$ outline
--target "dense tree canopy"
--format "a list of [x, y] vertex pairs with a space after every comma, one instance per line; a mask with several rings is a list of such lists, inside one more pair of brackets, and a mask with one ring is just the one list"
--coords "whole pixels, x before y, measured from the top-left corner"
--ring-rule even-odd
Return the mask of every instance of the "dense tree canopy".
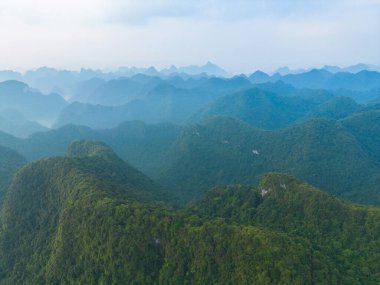
[[265, 174], [258, 186], [236, 186], [220, 187], [205, 193], [201, 199], [181, 208], [172, 206], [165, 201], [165, 195], [159, 186], [121, 160], [103, 143], [81, 141], [74, 143], [67, 152], [69, 156], [52, 158], [32, 163], [18, 172], [10, 187], [2, 210], [0, 240], [0, 272], [1, 284], [379, 284], [380, 212], [378, 208], [353, 205], [338, 200], [290, 176], [279, 174]]

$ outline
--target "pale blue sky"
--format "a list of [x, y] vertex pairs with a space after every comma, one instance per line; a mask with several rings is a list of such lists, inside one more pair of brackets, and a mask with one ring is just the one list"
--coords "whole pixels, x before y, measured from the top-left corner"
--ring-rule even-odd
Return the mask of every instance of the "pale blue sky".
[[114, 68], [118, 66], [148, 66], [153, 65], [162, 68], [173, 64], [177, 65], [202, 64], [209, 60], [218, 64], [231, 72], [249, 72], [256, 69], [271, 70], [284, 65], [294, 68], [334, 64], [344, 66], [361, 62], [380, 65], [380, 0], [332, 0], [328, 1], [232, 0], [189, 0], [185, 1], [163, 0], [123, 0], [0, 0], [0, 34], [2, 38], [0, 46], [0, 69], [17, 69], [22, 70], [43, 66], [74, 69], [82, 67], [99, 68]]

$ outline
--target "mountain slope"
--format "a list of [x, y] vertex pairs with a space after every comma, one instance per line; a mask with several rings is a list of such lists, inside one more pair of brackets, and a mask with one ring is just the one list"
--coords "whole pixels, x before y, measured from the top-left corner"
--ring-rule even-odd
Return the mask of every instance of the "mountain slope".
[[[78, 152], [91, 155], [71, 158], [56, 158], [33, 163], [19, 172], [10, 189], [2, 215], [2, 230], [0, 234], [1, 284], [227, 284], [377, 284], [380, 277], [378, 272], [379, 220], [380, 209], [348, 205], [288, 176], [276, 175], [265, 176], [259, 188], [237, 186], [212, 191], [202, 200], [188, 208], [176, 210], [164, 204], [148, 200], [133, 199], [129, 195], [135, 191], [146, 193], [147, 189], [131, 184], [127, 174], [123, 180], [128, 186], [99, 178], [100, 170], [108, 173], [114, 169], [93, 167], [94, 162], [102, 164], [102, 157], [111, 155], [104, 145], [83, 142], [75, 144], [69, 152], [73, 154]], [[228, 210], [232, 202], [235, 213], [232, 217]], [[266, 188], [270, 191], [265, 196], [261, 195], [261, 188]]]
[[294, 74], [288, 74], [282, 75], [278, 72], [271, 76], [266, 76], [260, 73], [254, 73], [249, 78], [252, 83], [256, 83], [275, 82], [280, 81], [298, 88], [324, 89], [338, 96], [343, 96], [350, 97], [361, 103], [367, 103], [379, 96], [380, 80], [380, 73], [375, 71], [362, 70], [356, 73], [344, 72], [338, 72], [336, 73], [330, 72], [325, 69], [314, 69], [307, 71]]
[[81, 83], [82, 90], [79, 89], [75, 95], [70, 99], [72, 102], [76, 101], [84, 103], [97, 105], [98, 104], [106, 106], [116, 106], [125, 104], [132, 100], [137, 99], [144, 96], [148, 91], [155, 86], [144, 85], [132, 79], [126, 78], [120, 78], [118, 79], [114, 79], [107, 82], [93, 80], [86, 82], [88, 84]]
[[9, 110], [14, 110], [23, 115], [26, 119], [34, 121], [53, 122], [58, 114], [67, 104], [67, 103], [62, 97], [57, 94], [44, 95], [37, 91], [30, 88], [24, 83], [17, 81], [5, 81], [0, 83], [0, 111]]
[[28, 120], [18, 112], [10, 110], [0, 112], [0, 130], [2, 131], [18, 137], [26, 137], [33, 133], [38, 132], [46, 131], [49, 129], [36, 122]]
[[[269, 171], [276, 171], [288, 173], [299, 177], [327, 192], [358, 202], [379, 204], [378, 176], [379, 170], [379, 160], [371, 155], [350, 130], [339, 122], [331, 120], [315, 120], [306, 122], [287, 129], [276, 131], [266, 131], [255, 129], [243, 123], [227, 118], [215, 118], [202, 125], [187, 128], [179, 137], [166, 158], [153, 177], [174, 191], [182, 194], [184, 199], [190, 199], [196, 197], [208, 188], [218, 185], [241, 183], [248, 184], [255, 183], [260, 175]], [[375, 146], [375, 141], [370, 142]]]
[[[141, 75], [135, 76], [130, 79], [120, 79], [121, 82], [116, 84], [116, 80], [105, 83], [98, 88], [102, 90], [99, 94], [95, 92], [90, 97], [96, 98], [96, 100], [79, 100], [92, 103], [89, 104], [74, 102], [66, 107], [59, 115], [55, 124], [56, 128], [68, 124], [72, 124], [83, 125], [98, 129], [114, 127], [123, 122], [131, 120], [141, 120], [147, 123], [153, 123], [168, 122], [180, 124], [185, 122], [192, 114], [213, 100], [229, 93], [249, 87], [251, 83], [243, 77], [235, 77], [230, 79], [216, 78], [209, 78], [197, 80], [190, 80], [185, 81], [181, 79], [177, 87], [176, 85], [177, 81], [169, 79], [166, 82], [158, 78]], [[145, 92], [136, 91], [133, 95], [126, 86], [129, 86], [130, 82], [141, 85]]]
[[20, 140], [4, 135], [0, 137], [0, 144], [13, 148], [29, 159], [37, 159], [54, 155], [63, 155], [68, 145], [74, 140], [87, 139], [104, 141], [115, 150], [117, 154], [137, 168], [162, 183], [185, 200], [194, 198], [213, 186], [235, 183], [255, 184], [259, 176], [267, 171], [279, 171], [295, 175], [328, 192], [357, 202], [379, 204], [378, 190], [380, 157], [378, 148], [379, 142], [377, 128], [377, 109], [370, 111], [361, 111], [341, 121], [327, 120], [321, 119], [302, 123], [287, 129], [274, 131], [259, 130], [231, 119], [216, 118], [202, 125], [184, 128], [168, 124], [148, 125], [138, 122], [130, 122], [113, 129], [96, 131], [83, 127], [67, 126], [57, 130], [36, 134], [25, 140]]
[[[315, 91], [315, 92], [302, 97], [284, 97], [255, 88], [225, 96], [212, 103], [205, 108], [194, 115], [193, 120], [198, 122], [214, 116], [226, 116], [239, 119], [252, 125], [259, 128], [270, 129], [284, 128], [302, 119], [320, 105], [332, 98], [332, 95], [326, 92]], [[338, 105], [345, 110], [343, 105]], [[351, 109], [346, 112], [351, 114]], [[325, 115], [330, 115], [326, 110]], [[316, 114], [320, 115], [322, 111]], [[328, 109], [329, 105], [324, 108]]]
[[[17, 174], [10, 188], [3, 208], [2, 243], [1, 249], [3, 284], [37, 283], [41, 284], [49, 270], [56, 270], [54, 263], [55, 255], [51, 255], [54, 250], [59, 250], [59, 244], [62, 240], [61, 231], [73, 221], [72, 216], [79, 207], [83, 215], [74, 216], [80, 220], [85, 217], [86, 210], [91, 209], [91, 215], [97, 214], [96, 209], [111, 202], [117, 204], [118, 198], [128, 196], [132, 204], [134, 200], [149, 201], [155, 197], [159, 197], [159, 188], [151, 180], [116, 157], [109, 148], [102, 144], [91, 142], [77, 142], [72, 145], [68, 151], [71, 157], [58, 157], [40, 161], [30, 164]], [[64, 243], [72, 241], [63, 239]], [[81, 153], [79, 157], [74, 155]], [[70, 245], [65, 245], [70, 249]]]
[[360, 106], [352, 99], [348, 97], [333, 97], [333, 98], [320, 105], [312, 110], [306, 115], [306, 119], [313, 118], [327, 118], [339, 120], [344, 118], [360, 110]]
[[5, 147], [0, 146], [0, 203], [2, 202], [6, 191], [13, 176], [19, 168], [23, 166], [26, 162], [25, 158], [16, 152], [12, 150]]
[[93, 130], [86, 127], [68, 125], [56, 130], [52, 130], [42, 133], [37, 133], [32, 135], [25, 139], [16, 138], [5, 133], [0, 133], [0, 144], [4, 145], [17, 151], [29, 160], [35, 160], [52, 156], [64, 155], [68, 146], [74, 141], [86, 139], [89, 140], [98, 140], [107, 143], [119, 156], [147, 174], [151, 174], [168, 151], [175, 141], [182, 128], [178, 126], [170, 124], [164, 124], [148, 125], [142, 122], [136, 121], [124, 123], [113, 129], [99, 130]]
[[309, 272], [311, 282], [319, 284], [318, 277], [320, 271], [331, 270], [324, 281], [331, 284], [374, 284], [380, 280], [379, 267], [380, 256], [377, 249], [380, 241], [380, 212], [379, 208], [364, 207], [345, 203], [322, 192], [299, 180], [287, 175], [272, 173], [262, 177], [258, 188], [246, 186], [231, 186], [223, 188], [218, 188], [208, 192], [200, 200], [193, 203], [190, 208], [191, 213], [198, 213], [202, 218], [213, 219], [221, 218], [231, 223], [259, 226], [287, 234], [292, 237], [307, 239], [310, 243], [311, 255], [315, 257], [321, 254], [325, 257], [322, 264], [314, 263], [315, 267]]

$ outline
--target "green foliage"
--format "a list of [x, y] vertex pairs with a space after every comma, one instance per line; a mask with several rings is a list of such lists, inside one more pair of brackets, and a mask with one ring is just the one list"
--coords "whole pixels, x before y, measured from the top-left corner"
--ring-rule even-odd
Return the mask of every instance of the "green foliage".
[[[290, 176], [281, 174], [272, 173], [262, 177], [258, 189], [250, 187], [231, 186], [214, 190], [210, 193], [206, 193], [200, 201], [193, 204], [190, 208], [190, 212], [211, 220], [220, 218], [231, 223], [248, 225], [268, 229], [285, 234], [293, 240], [297, 238], [308, 243], [309, 255], [312, 265], [309, 282], [319, 284], [377, 284], [380, 280], [379, 268], [380, 255], [378, 250], [380, 239], [380, 212], [379, 208], [366, 207], [345, 203], [322, 192]], [[247, 202], [251, 207], [249, 215], [247, 215]], [[230, 208], [236, 213], [241, 213], [241, 215], [231, 215]], [[256, 198], [252, 202], [252, 196]]]
[[26, 161], [21, 155], [14, 151], [10, 149], [0, 146], [0, 204], [2, 203], [5, 193], [14, 174], [18, 169], [26, 163]]
[[[184, 208], [177, 209], [156, 199], [154, 185], [147, 185], [144, 176], [137, 177], [116, 158], [110, 160], [110, 151], [104, 144], [93, 142], [76, 142], [69, 148], [70, 157], [53, 158], [32, 163], [22, 169], [15, 177], [2, 210], [0, 241], [0, 284], [378, 284], [380, 277], [379, 273], [380, 213], [378, 208], [361, 207], [344, 203], [292, 177], [278, 174], [270, 174], [263, 177], [258, 188], [246, 186], [232, 186], [214, 189], [204, 195], [202, 199]], [[262, 195], [262, 189], [268, 189], [268, 193]], [[72, 155], [80, 150], [79, 156]]]
[[141, 170], [149, 174], [164, 157], [166, 153], [175, 141], [182, 128], [178, 126], [170, 124], [166, 124], [148, 125], [139, 121], [133, 121], [124, 123], [113, 129], [95, 131], [89, 128], [81, 126], [68, 125], [59, 129], [47, 132], [34, 134], [26, 139], [19, 139], [0, 132], [0, 143], [17, 151], [29, 160], [33, 160], [60, 155], [64, 155], [67, 148], [72, 142], [84, 139], [102, 141], [108, 144], [122, 158]]
[[334, 97], [316, 108], [312, 110], [307, 114], [306, 118], [329, 118], [338, 120], [346, 117], [354, 113], [359, 110], [359, 105], [352, 99], [348, 97]]
[[[259, 130], [237, 121], [218, 117], [210, 120], [201, 125], [182, 127], [169, 124], [148, 125], [138, 121], [123, 123], [119, 127], [108, 130], [92, 130], [86, 127], [70, 126], [44, 133], [35, 134], [24, 140], [14, 138], [0, 133], [0, 142], [15, 149], [30, 160], [57, 155], [63, 155], [68, 145], [75, 140], [87, 139], [103, 141], [112, 147], [119, 156], [163, 185], [185, 201], [195, 198], [208, 189], [220, 185], [257, 183], [260, 175], [269, 171], [277, 171], [294, 175], [328, 192], [352, 201], [363, 203], [379, 204], [380, 162], [380, 143], [378, 127], [378, 109], [361, 109], [353, 115], [338, 121], [320, 119], [303, 122], [286, 129], [270, 131]], [[347, 113], [334, 112], [341, 103], [355, 109], [353, 102], [342, 98], [331, 98], [322, 91], [317, 97], [314, 90], [310, 95], [308, 90], [303, 90], [305, 99], [309, 103], [302, 107], [306, 110], [315, 105], [320, 106], [317, 116], [332, 116], [341, 117]], [[251, 91], [253, 97], [266, 98], [265, 93]], [[252, 150], [257, 150], [259, 154], [255, 155]], [[286, 100], [299, 100], [292, 97]], [[251, 117], [256, 117], [248, 112]]]
[[198, 196], [208, 189], [217, 185], [240, 184], [250, 184], [257, 183], [260, 175], [272, 171], [288, 173], [296, 176], [330, 193], [356, 202], [376, 204], [380, 204], [379, 183], [380, 159], [377, 154], [378, 146], [378, 136], [377, 127], [372, 124], [372, 117], [362, 117], [360, 121], [361, 126], [354, 126], [351, 119], [339, 121], [321, 119], [308, 121], [287, 129], [275, 131], [266, 131], [255, 129], [244, 123], [228, 118], [214, 118], [201, 125], [190, 126], [178, 137], [177, 141], [160, 167], [153, 177], [173, 191], [180, 194], [185, 201]]
[[[286, 127], [304, 119], [310, 114], [314, 114], [318, 117], [330, 117], [334, 118], [333, 108], [337, 107], [333, 104], [326, 104], [332, 99], [332, 95], [326, 91], [312, 90], [304, 90], [302, 96], [293, 96], [291, 97], [281, 96], [274, 93], [255, 88], [243, 91], [225, 96], [208, 105], [193, 116], [193, 121], [198, 122], [217, 116], [226, 116], [244, 121], [257, 128], [270, 129], [277, 129]], [[346, 108], [346, 105], [340, 104], [339, 100], [334, 99], [343, 111], [350, 114], [354, 111]], [[277, 92], [281, 93], [281, 88]], [[273, 86], [272, 87], [278, 86], [278, 84]]]

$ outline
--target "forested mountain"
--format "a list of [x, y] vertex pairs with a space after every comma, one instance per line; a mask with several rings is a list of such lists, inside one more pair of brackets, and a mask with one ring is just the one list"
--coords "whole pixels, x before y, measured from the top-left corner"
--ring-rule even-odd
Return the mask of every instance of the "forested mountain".
[[315, 108], [310, 111], [303, 120], [313, 118], [328, 118], [337, 120], [345, 118], [354, 113], [361, 110], [362, 106], [358, 105], [354, 100], [348, 97], [334, 97], [329, 100], [321, 104]]
[[[305, 1], [253, 0], [223, 1], [125, 0], [50, 1], [2, 0], [0, 4], [0, 232], [0, 285], [380, 285], [380, 0], [342, 1]], [[225, 65], [220, 67], [209, 60]]]
[[[331, 118], [338, 119], [343, 118], [353, 113], [359, 109], [359, 105], [349, 98], [336, 97], [325, 91], [320, 91], [302, 90], [303, 95], [287, 97], [277, 95], [274, 93], [264, 91], [260, 89], [255, 88], [225, 96], [215, 101], [199, 111], [193, 116], [192, 121], [199, 122], [214, 116], [226, 116], [239, 119], [248, 123], [258, 128], [267, 129], [275, 129], [287, 127], [297, 122], [312, 118]], [[295, 94], [302, 92], [298, 90]]]
[[212, 284], [377, 284], [380, 280], [378, 269], [379, 223], [380, 213], [378, 208], [359, 207], [343, 203], [291, 177], [273, 174], [262, 178], [259, 188], [239, 186], [215, 189], [205, 194], [204, 198], [183, 209], [175, 209], [164, 203], [155, 201], [156, 186], [148, 179], [119, 160], [105, 145], [92, 142], [77, 142], [68, 149], [68, 157], [57, 157], [32, 163], [17, 174], [9, 190], [2, 212], [0, 239], [0, 268], [2, 284]]
[[0, 146], [0, 204], [1, 206], [6, 191], [13, 176], [19, 168], [26, 164], [26, 159], [24, 158], [14, 150]]
[[[293, 174], [328, 192], [357, 202], [379, 204], [379, 167], [380, 163], [379, 150], [380, 140], [378, 127], [380, 123], [379, 111], [375, 109], [356, 113], [340, 121], [321, 119], [303, 122], [287, 129], [268, 131], [253, 128], [241, 122], [226, 118], [217, 117], [203, 124], [186, 127], [181, 127], [167, 124], [147, 125], [141, 122], [130, 122], [113, 129], [95, 131], [85, 127], [67, 126], [57, 130], [35, 134], [23, 140], [4, 135], [0, 136], [0, 144], [13, 148], [29, 159], [35, 159], [63, 154], [66, 148], [72, 141], [80, 139], [93, 139], [106, 142], [123, 158], [142, 171], [156, 179], [174, 193], [179, 194], [185, 200], [192, 199], [213, 186], [234, 183], [256, 184], [259, 175], [269, 171], [278, 171]], [[338, 111], [332, 115], [339, 115]]]
[[[379, 208], [367, 208], [355, 205], [350, 205], [328, 195], [290, 176], [272, 173], [262, 177], [258, 189], [246, 186], [229, 186], [208, 191], [201, 200], [193, 203], [190, 208], [192, 213], [198, 213], [201, 217], [211, 220], [221, 218], [229, 223], [249, 225], [274, 230], [272, 231], [285, 233], [293, 238], [297, 238], [308, 242], [309, 253], [312, 258], [324, 258], [322, 263], [316, 262], [310, 272], [311, 281], [302, 281], [306, 284], [365, 284], [377, 283], [379, 278], [378, 264], [380, 257], [376, 249], [379, 245], [380, 231], [379, 217], [380, 213]], [[319, 273], [330, 271], [325, 276], [326, 280], [317, 280]], [[336, 260], [341, 260], [337, 265]], [[346, 272], [342, 276], [340, 272]]]
[[124, 123], [115, 128], [103, 130], [95, 130], [85, 127], [70, 125], [65, 126], [59, 129], [41, 133], [34, 134], [25, 139], [20, 139], [0, 132], [0, 144], [4, 145], [16, 150], [29, 160], [35, 160], [52, 156], [64, 155], [68, 146], [74, 141], [83, 139], [104, 141], [114, 149], [118, 155], [132, 164], [145, 172], [149, 172], [152, 168], [155, 169], [157, 162], [161, 160], [174, 143], [182, 129], [178, 125], [164, 124], [148, 125], [139, 121], [133, 121]]
[[202, 125], [198, 125], [188, 128], [181, 134], [154, 176], [159, 182], [176, 192], [182, 193], [184, 199], [191, 199], [211, 187], [218, 185], [240, 183], [249, 184], [256, 183], [259, 176], [268, 171], [276, 171], [289, 173], [305, 180], [332, 194], [357, 202], [379, 204], [379, 170], [380, 162], [377, 155], [372, 154], [376, 151], [380, 132], [376, 132], [376, 127], [369, 127], [373, 124], [379, 126], [377, 115], [361, 117], [360, 124], [365, 124], [374, 131], [370, 136], [362, 136], [359, 125], [349, 127], [352, 118], [339, 121], [321, 119], [309, 121], [284, 130], [274, 131], [265, 131], [253, 128], [243, 123], [227, 118], [215, 118]]

